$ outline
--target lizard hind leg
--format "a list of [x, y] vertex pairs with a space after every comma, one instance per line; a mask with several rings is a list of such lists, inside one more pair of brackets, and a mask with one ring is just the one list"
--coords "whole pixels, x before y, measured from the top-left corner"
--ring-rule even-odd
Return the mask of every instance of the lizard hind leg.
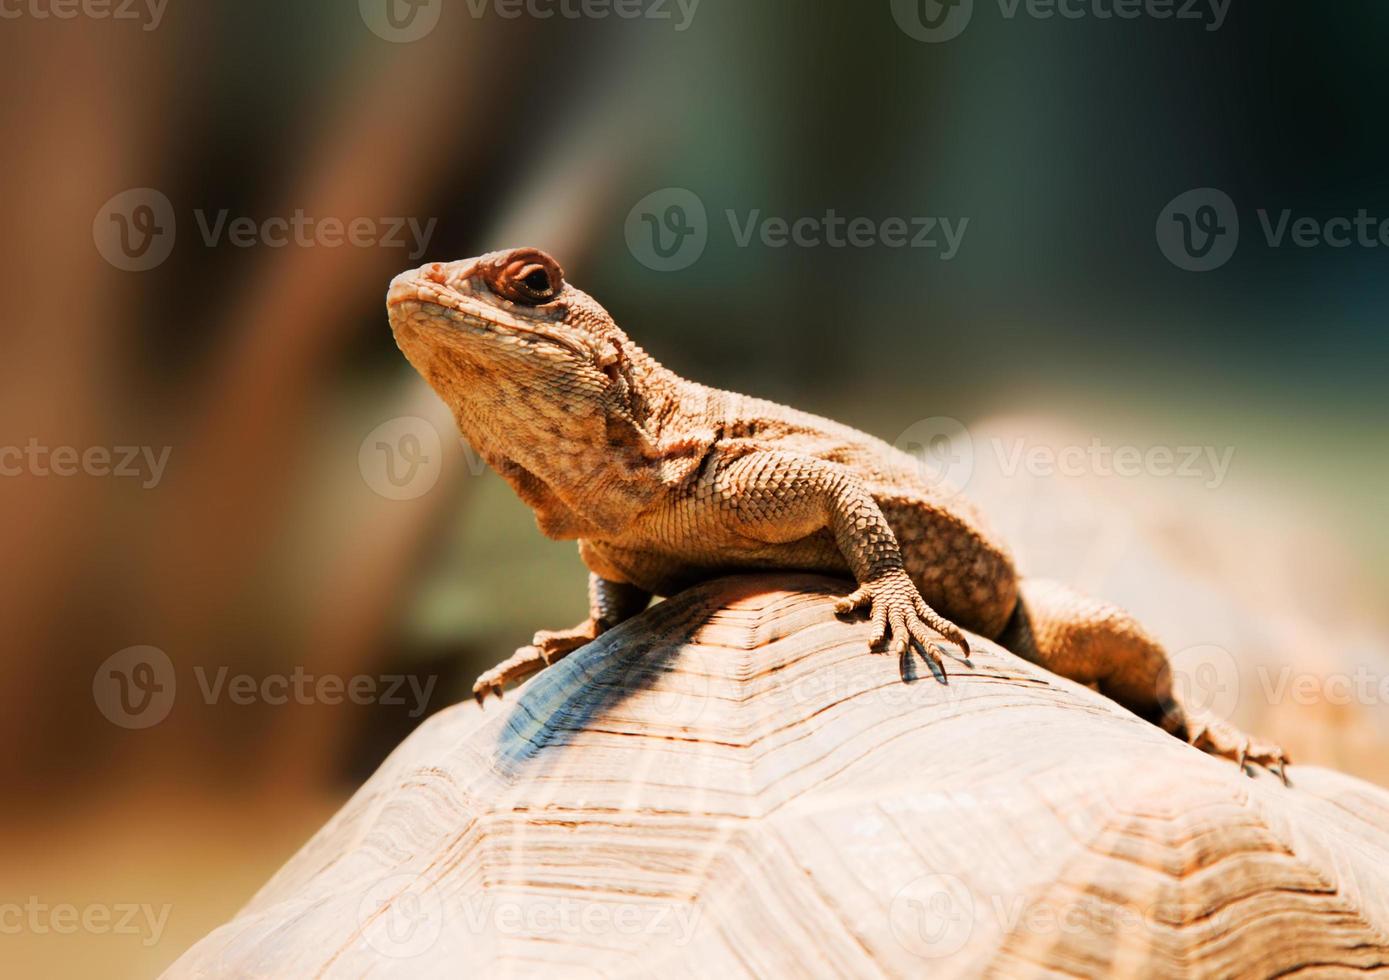
[[1079, 593], [1059, 583], [1034, 579], [1022, 581], [1018, 606], [998, 642], [1012, 652], [1055, 673], [1095, 688], [1121, 705], [1205, 752], [1236, 761], [1243, 769], [1246, 761], [1272, 769], [1286, 782], [1287, 755], [1278, 745], [1247, 735], [1229, 723], [1186, 706], [1172, 682], [1172, 670], [1165, 650], [1130, 614], [1116, 606]]

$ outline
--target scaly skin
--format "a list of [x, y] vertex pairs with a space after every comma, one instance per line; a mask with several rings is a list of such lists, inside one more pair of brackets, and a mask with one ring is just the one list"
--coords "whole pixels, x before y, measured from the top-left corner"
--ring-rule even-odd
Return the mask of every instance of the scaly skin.
[[566, 281], [556, 261], [536, 249], [518, 249], [406, 271], [391, 282], [386, 305], [399, 348], [452, 410], [461, 432], [535, 513], [540, 531], [555, 539], [575, 539], [590, 574], [590, 619], [570, 630], [537, 633], [532, 644], [477, 680], [477, 699], [534, 673], [644, 609], [653, 595], [669, 595], [705, 578], [742, 570], [784, 568], [853, 576], [859, 587], [837, 605], [842, 614], [865, 608], [871, 619], [870, 646], [902, 655], [913, 648], [945, 679], [942, 638], [968, 656], [967, 628], [1066, 676], [1094, 685], [1125, 705], [1214, 754], [1283, 768], [1283, 751], [1183, 708], [1171, 687], [1165, 653], [1125, 612], [1056, 587], [1020, 581], [1007, 550], [967, 503], [935, 492], [919, 478], [916, 460], [884, 442], [840, 424], [773, 403], [706, 387], [670, 373], [631, 341], [598, 303]]

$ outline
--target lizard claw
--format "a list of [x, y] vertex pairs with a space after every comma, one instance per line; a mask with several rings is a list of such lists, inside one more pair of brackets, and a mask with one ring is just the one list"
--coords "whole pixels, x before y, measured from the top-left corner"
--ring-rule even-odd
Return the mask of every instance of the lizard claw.
[[841, 615], [869, 606], [871, 610], [870, 650], [879, 651], [885, 649], [900, 656], [914, 648], [945, 676], [945, 667], [940, 648], [931, 630], [959, 646], [967, 658], [969, 653], [968, 641], [963, 632], [929, 607], [905, 573], [898, 572], [862, 585], [849, 595], [835, 602], [835, 612]]
[[1230, 759], [1236, 762], [1241, 771], [1248, 772], [1246, 764], [1262, 767], [1276, 774], [1286, 786], [1290, 785], [1286, 770], [1290, 761], [1286, 752], [1276, 744], [1250, 737], [1229, 723], [1208, 716], [1192, 718], [1185, 723], [1187, 741], [1193, 746], [1210, 754]]
[[548, 665], [540, 649], [534, 646], [527, 646], [521, 648], [510, 658], [478, 677], [473, 686], [473, 694], [479, 705], [483, 707], [489, 694], [495, 695], [499, 700], [503, 698], [504, 687], [508, 684], [522, 679], [538, 672]]
[[535, 674], [591, 641], [602, 631], [602, 624], [591, 619], [572, 629], [555, 631], [542, 630], [535, 634], [532, 644], [519, 648], [513, 656], [480, 676], [473, 686], [473, 694], [479, 705], [484, 705], [489, 693], [501, 700], [505, 686]]
[[497, 667], [490, 670], [479, 677], [473, 686], [473, 695], [480, 707], [485, 707], [485, 702], [489, 694], [494, 695], [499, 700], [503, 700], [504, 683], [507, 678], [502, 669], [507, 668], [517, 658], [513, 657]]

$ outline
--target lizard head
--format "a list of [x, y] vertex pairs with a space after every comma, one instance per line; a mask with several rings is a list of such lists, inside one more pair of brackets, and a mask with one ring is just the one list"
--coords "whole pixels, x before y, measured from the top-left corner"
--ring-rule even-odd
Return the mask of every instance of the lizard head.
[[663, 369], [627, 338], [600, 304], [568, 282], [558, 262], [540, 250], [525, 247], [452, 262], [434, 262], [398, 275], [390, 285], [386, 302], [395, 341], [419, 373], [450, 406], [464, 435], [481, 451], [519, 465], [549, 483], [572, 482], [559, 468], [610, 460], [630, 467], [654, 452], [646, 422], [652, 415], [651, 397], [661, 397]]
[[553, 258], [538, 249], [516, 249], [453, 262], [435, 262], [401, 273], [391, 282], [387, 299], [388, 314], [398, 345], [423, 374], [426, 362], [444, 351], [477, 365], [505, 369], [508, 376], [545, 375], [591, 369], [600, 373], [619, 358], [618, 340], [625, 340], [608, 314], [595, 301], [565, 281], [563, 270]]
[[559, 403], [570, 413], [598, 410], [631, 398], [630, 342], [599, 303], [567, 282], [559, 263], [541, 250], [526, 248], [491, 253], [477, 258], [433, 263], [400, 274], [391, 282], [387, 299], [388, 315], [398, 345], [415, 367], [455, 411], [472, 406], [501, 410], [526, 408], [510, 399]]

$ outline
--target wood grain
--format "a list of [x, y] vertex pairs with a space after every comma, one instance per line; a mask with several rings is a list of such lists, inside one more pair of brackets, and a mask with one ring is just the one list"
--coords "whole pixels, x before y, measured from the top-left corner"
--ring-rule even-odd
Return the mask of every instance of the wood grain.
[[982, 640], [943, 686], [917, 660], [904, 684], [897, 659], [866, 652], [866, 623], [836, 620], [831, 603], [848, 586], [815, 576], [724, 578], [657, 605], [484, 710], [467, 702], [429, 719], [231, 922], [210, 934], [169, 970], [168, 977], [753, 976], [1257, 976], [1389, 970], [1389, 792], [1328, 770], [1293, 767], [1292, 789], [1191, 749], [1084, 688], [1046, 673]]

